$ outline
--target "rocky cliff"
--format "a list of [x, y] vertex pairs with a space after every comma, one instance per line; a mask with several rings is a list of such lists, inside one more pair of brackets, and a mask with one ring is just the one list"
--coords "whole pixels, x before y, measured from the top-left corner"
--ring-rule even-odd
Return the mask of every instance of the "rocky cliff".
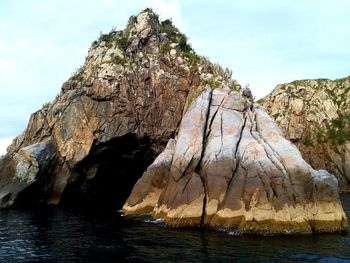
[[102, 34], [98, 40], [92, 43], [83, 66], [72, 75], [62, 86], [60, 93], [54, 101], [32, 114], [26, 130], [14, 140], [3, 160], [0, 161], [0, 206], [46, 204], [112, 205], [121, 206], [135, 182], [160, 151], [164, 149], [166, 142], [175, 135], [184, 112], [192, 101], [208, 83], [215, 88], [223, 85], [239, 91], [240, 87], [231, 77], [231, 72], [196, 54], [188, 43], [186, 37], [168, 20], [161, 22], [152, 10], [146, 9], [136, 16], [131, 17], [126, 28], [120, 31], [113, 30], [107, 34]]
[[123, 208], [127, 214], [152, 212], [154, 217], [163, 219], [169, 224], [177, 226], [205, 225], [217, 228], [233, 229], [243, 233], [300, 233], [345, 231], [347, 220], [339, 200], [337, 179], [327, 172], [314, 170], [303, 160], [297, 148], [284, 138], [278, 128], [264, 110], [252, 103], [250, 90], [241, 90], [239, 84], [231, 78], [231, 72], [196, 54], [187, 42], [187, 38], [168, 20], [161, 22], [152, 10], [146, 9], [136, 16], [131, 17], [125, 30], [103, 34], [92, 44], [84, 65], [63, 84], [60, 93], [54, 101], [32, 115], [26, 130], [14, 140], [5, 157], [0, 160], [0, 207], [40, 205], [88, 205], [121, 207], [135, 186]]
[[216, 228], [234, 230], [240, 233], [281, 234], [344, 231], [347, 227], [347, 220], [338, 197], [338, 183], [335, 177], [324, 170], [315, 171], [303, 159], [300, 153], [292, 143], [284, 139], [281, 132], [266, 112], [258, 106], [251, 103], [239, 93], [220, 88], [212, 90], [209, 86], [207, 91], [202, 93], [200, 97], [191, 105], [182, 120], [178, 136], [170, 140], [165, 150], [146, 171], [134, 188], [122, 210], [127, 214], [151, 213], [156, 218], [164, 219], [167, 224], [178, 226], [193, 226], [204, 225]]
[[333, 80], [323, 79], [307, 80], [295, 81], [291, 83], [279, 85], [266, 97], [262, 101], [262, 103], [281, 129], [284, 135], [296, 145], [302, 153], [304, 158], [316, 169], [325, 169], [337, 176], [340, 182], [342, 189], [349, 190], [350, 178], [350, 77], [341, 79]]

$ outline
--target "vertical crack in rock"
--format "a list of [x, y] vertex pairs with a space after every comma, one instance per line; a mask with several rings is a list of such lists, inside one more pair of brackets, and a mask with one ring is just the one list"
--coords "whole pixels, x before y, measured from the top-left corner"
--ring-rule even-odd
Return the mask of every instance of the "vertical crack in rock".
[[[217, 114], [222, 106], [222, 104], [227, 96], [226, 94], [221, 100], [219, 104], [220, 105], [215, 105], [217, 107], [213, 115], [214, 116], [210, 116], [210, 107], [213, 106], [213, 105], [209, 104], [208, 117], [207, 115], [206, 125], [206, 129], [204, 135], [205, 141], [207, 141], [207, 137], [209, 136], [211, 129], [213, 123]], [[212, 95], [213, 91], [211, 91], [211, 95], [209, 103], [213, 102], [212, 101]], [[209, 124], [208, 122], [209, 118], [211, 118]], [[203, 158], [204, 153], [204, 151], [202, 156]]]
[[[200, 159], [195, 169], [195, 172], [199, 175], [201, 182], [203, 186], [204, 192], [203, 200], [202, 213], [200, 221], [200, 226], [204, 227], [205, 221], [205, 215], [207, 199], [207, 189], [205, 181], [203, 177], [200, 172], [200, 168], [203, 158], [205, 151], [207, 140], [207, 133], [210, 129], [212, 124], [212, 120], [213, 120], [217, 112], [217, 110], [215, 113], [211, 120], [210, 119], [209, 121], [210, 115], [210, 109], [212, 101], [213, 91], [212, 89], [210, 92], [208, 104], [208, 108], [203, 133], [202, 149]], [[210, 121], [210, 126], [208, 125]]]
[[[242, 139], [243, 132], [246, 125], [247, 120], [247, 116], [244, 116], [244, 119], [242, 126], [239, 133], [239, 138], [236, 144], [235, 149], [234, 155], [233, 159], [236, 160], [236, 165], [232, 173], [232, 175], [230, 179], [227, 184], [226, 192], [226, 194], [229, 189], [232, 181], [237, 171], [239, 166], [240, 166], [240, 157], [237, 155], [239, 146]], [[244, 113], [242, 114], [244, 115]]]
[[[15, 168], [18, 164], [21, 148], [51, 140], [56, 150], [54, 159], [51, 163], [52, 167], [47, 175], [50, 185], [37, 189], [41, 204], [61, 204], [61, 196], [66, 204], [74, 203], [76, 194], [98, 188], [98, 195], [104, 196], [114, 187], [116, 192], [125, 190], [117, 188], [124, 183], [127, 192], [131, 190], [128, 179], [140, 176], [140, 171], [130, 174], [122, 172], [120, 177], [104, 177], [98, 172], [101, 181], [94, 176], [94, 170], [99, 167], [82, 167], [88, 166], [84, 160], [94, 159], [95, 150], [104, 144], [112, 143], [119, 138], [149, 138], [150, 143], [149, 147], [155, 150], [155, 155], [163, 151], [167, 142], [180, 132], [183, 118], [192, 102], [208, 87], [208, 83], [216, 87], [226, 87], [226, 93], [230, 90], [240, 91], [240, 85], [232, 77], [230, 72], [202, 57], [197, 55], [186, 40], [186, 36], [180, 32], [170, 20], [161, 22], [156, 14], [151, 9], [145, 9], [131, 19], [125, 29], [102, 34], [90, 47], [83, 66], [78, 70], [62, 85], [59, 95], [50, 103], [32, 115], [24, 133], [14, 140], [5, 158], [0, 159], [0, 201], [10, 190], [1, 186], [9, 182], [17, 184]], [[169, 167], [178, 174], [191, 177], [184, 189], [194, 188], [191, 184], [197, 185], [198, 175], [191, 175], [199, 160], [201, 141], [194, 141], [192, 150], [197, 154], [187, 153], [189, 158], [183, 161], [189, 165], [184, 171], [180, 161], [178, 167]], [[109, 172], [113, 169], [119, 171], [129, 171], [129, 158], [124, 163], [114, 159], [128, 154], [129, 148], [115, 150], [117, 155], [94, 160], [102, 163]], [[167, 169], [165, 164], [158, 172], [163, 175], [158, 178], [162, 183], [154, 184], [162, 188]], [[135, 158], [133, 165], [143, 170], [145, 164], [141, 158]], [[176, 178], [180, 189], [188, 178], [182, 179]], [[203, 120], [198, 120], [199, 125], [194, 132], [202, 131]], [[88, 194], [84, 203], [89, 203], [93, 198]], [[188, 196], [195, 199], [199, 191], [194, 194], [187, 193]], [[161, 189], [156, 189], [152, 201]], [[88, 171], [77, 171], [77, 168], [85, 169]], [[191, 138], [200, 138], [195, 133]], [[84, 174], [88, 172], [88, 176], [81, 176], [80, 172]], [[9, 166], [14, 168], [10, 170], [4, 168]], [[200, 110], [197, 116], [203, 117]], [[135, 148], [144, 148], [141, 144]], [[183, 145], [189, 144], [185, 139]], [[106, 187], [108, 191], [100, 190]], [[183, 203], [181, 199], [177, 204]], [[171, 165], [177, 160], [172, 160]], [[69, 191], [72, 195], [66, 195]]]
[[[336, 179], [324, 171], [315, 171], [302, 159], [300, 154], [294, 146], [284, 139], [272, 120], [263, 110], [256, 107], [247, 107], [248, 101], [238, 93], [227, 94], [227, 90], [218, 88], [202, 94], [191, 106], [183, 118], [174, 148], [166, 150], [159, 158], [163, 160], [174, 160], [170, 162], [162, 162], [165, 166], [160, 165], [158, 158], [151, 168], [164, 169], [165, 173], [155, 172], [152, 177], [167, 178], [166, 182], [153, 190], [143, 193], [143, 198], [138, 198], [138, 202], [126, 203], [123, 210], [126, 214], [135, 214], [147, 211], [153, 213], [154, 218], [163, 218], [167, 224], [175, 226], [205, 226], [233, 230], [242, 233], [267, 234], [327, 232], [341, 232], [347, 229], [347, 220], [337, 194]], [[129, 198], [136, 200], [138, 191], [134, 190]], [[150, 175], [146, 172], [138, 185]], [[223, 101], [221, 96], [228, 96]], [[191, 149], [186, 148], [190, 145]]]
[[[298, 150], [287, 141], [269, 116], [260, 108], [251, 106], [248, 99], [238, 92], [241, 86], [219, 67], [196, 55], [185, 42], [185, 51], [180, 43], [185, 37], [170, 23], [165, 27], [152, 11], [146, 9], [130, 22], [125, 30], [106, 33], [92, 44], [83, 67], [62, 86], [60, 95], [47, 108], [33, 114], [26, 130], [9, 148], [9, 153], [0, 160], [0, 206], [12, 206], [20, 199], [43, 204], [70, 204], [80, 199], [90, 207], [94, 202], [100, 206], [109, 202], [122, 203], [134, 184], [133, 189], [122, 210], [129, 214], [150, 213], [156, 218], [163, 218], [167, 224], [175, 226], [207, 226], [232, 230], [242, 233], [289, 233], [338, 232], [347, 229], [347, 220], [339, 199], [336, 179], [325, 171], [315, 171], [302, 158]], [[350, 178], [350, 165], [336, 159], [340, 169]], [[287, 105], [300, 113], [304, 110], [299, 102]], [[288, 133], [292, 134], [294, 125], [286, 122]], [[207, 83], [213, 83], [212, 91], [207, 89]], [[287, 195], [294, 196], [294, 202], [290, 202]], [[272, 200], [266, 199], [267, 191]], [[326, 107], [333, 109], [332, 103]]]

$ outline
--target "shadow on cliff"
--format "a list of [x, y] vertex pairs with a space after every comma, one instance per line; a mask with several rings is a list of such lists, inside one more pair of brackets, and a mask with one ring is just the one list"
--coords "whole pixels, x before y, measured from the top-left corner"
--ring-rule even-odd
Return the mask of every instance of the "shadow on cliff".
[[81, 162], [75, 168], [71, 179], [62, 195], [60, 205], [66, 207], [95, 208], [120, 209], [130, 193], [137, 180], [141, 177], [143, 172], [152, 162], [155, 158], [156, 154], [152, 147], [151, 141], [147, 138], [137, 138], [134, 134], [129, 134], [122, 137], [113, 139], [107, 142], [94, 146], [91, 150], [89, 155]]

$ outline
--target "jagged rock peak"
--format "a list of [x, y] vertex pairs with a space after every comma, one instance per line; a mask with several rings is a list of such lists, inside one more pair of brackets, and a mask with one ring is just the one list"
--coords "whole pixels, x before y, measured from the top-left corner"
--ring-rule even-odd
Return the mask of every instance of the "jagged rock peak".
[[[78, 70], [62, 85], [60, 93], [55, 100], [31, 115], [27, 129], [13, 141], [5, 157], [0, 160], [0, 207], [22, 204], [68, 204], [81, 202], [90, 205], [93, 201], [99, 205], [113, 202], [120, 206], [124, 202], [132, 187], [144, 170], [164, 148], [168, 140], [176, 134], [183, 115], [195, 99], [207, 88], [214, 89], [220, 87], [240, 91], [240, 85], [232, 77], [232, 72], [195, 53], [188, 42], [186, 36], [179, 31], [170, 20], [159, 21], [158, 16], [147, 8], [136, 16], [129, 19], [128, 27], [121, 31], [113, 30], [107, 34], [101, 34], [98, 40], [92, 43], [83, 66]], [[26, 174], [22, 168], [31, 163], [38, 164]], [[47, 158], [42, 158], [43, 154], [47, 154]]]
[[319, 79], [297, 80], [290, 83], [280, 84], [267, 96], [263, 98], [261, 102], [280, 127], [286, 137], [295, 143], [302, 153], [304, 158], [316, 169], [325, 169], [336, 175], [339, 180], [342, 189], [348, 190], [350, 185], [350, 77], [333, 80], [325, 79]]
[[[160, 65], [162, 63], [169, 67], [175, 67], [184, 74], [196, 75], [202, 85], [207, 84], [214, 88], [222, 86], [227, 86], [231, 89], [237, 91], [241, 89], [237, 81], [233, 79], [231, 70], [222, 68], [219, 64], [211, 62], [208, 58], [201, 56], [196, 53], [188, 42], [187, 37], [176, 28], [170, 19], [159, 21], [158, 16], [150, 9], [146, 9], [135, 16], [131, 16], [126, 29], [117, 31], [113, 29], [109, 33], [100, 35], [99, 39], [93, 42], [89, 50], [88, 55], [83, 66], [74, 73], [70, 79], [70, 83], [63, 86], [63, 91], [80, 86], [82, 81], [87, 87], [95, 79], [110, 80], [115, 80], [138, 70], [144, 71], [153, 68], [159, 76], [164, 70]], [[192, 97], [199, 94], [191, 94]]]

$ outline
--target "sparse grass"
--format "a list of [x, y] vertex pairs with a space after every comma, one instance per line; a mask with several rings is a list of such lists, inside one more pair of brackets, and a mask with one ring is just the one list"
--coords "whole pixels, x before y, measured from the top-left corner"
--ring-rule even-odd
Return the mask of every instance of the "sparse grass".
[[221, 76], [224, 80], [228, 80], [232, 78], [232, 72], [230, 69], [226, 68], [224, 69], [220, 64], [216, 63], [212, 63], [209, 58], [208, 58], [204, 56], [200, 56], [200, 63], [202, 67], [206, 69], [204, 70], [214, 75], [215, 76]]
[[115, 56], [114, 60], [112, 61], [116, 64], [118, 64], [123, 65], [127, 63], [127, 60], [124, 58], [118, 57], [120, 56]]
[[219, 88], [221, 84], [221, 83], [212, 79], [209, 79], [205, 81], [205, 84], [207, 84], [213, 89]]
[[306, 132], [302, 139], [302, 143], [307, 146], [313, 146], [313, 142], [311, 132], [307, 131], [309, 132]]
[[299, 86], [304, 84], [304, 81], [302, 80], [296, 80], [290, 83], [294, 85], [296, 86]]
[[319, 127], [316, 130], [316, 141], [319, 143], [323, 143], [327, 142], [327, 140], [325, 136], [324, 135], [324, 129], [323, 129]]
[[48, 109], [52, 104], [52, 102], [46, 102], [42, 105], [42, 109]]
[[171, 42], [167, 41], [161, 45], [161, 54], [165, 54], [169, 53], [171, 49], [170, 44], [170, 43]]
[[163, 42], [162, 51], [165, 52], [169, 52], [170, 50], [170, 43], [178, 43], [176, 49], [185, 56], [190, 56], [188, 55], [192, 52], [194, 53], [192, 48], [190, 44], [188, 43], [188, 39], [186, 35], [182, 34], [173, 24], [171, 19], [167, 19], [167, 20], [162, 21], [160, 25], [160, 32], [166, 34], [167, 39], [164, 44]]
[[112, 28], [112, 29], [109, 33], [105, 34], [101, 32], [100, 31], [100, 36], [98, 40], [95, 40], [92, 44], [93, 46], [97, 46], [99, 43], [104, 42], [108, 48], [112, 47], [114, 42], [123, 52], [125, 52], [129, 44], [128, 42], [128, 38], [125, 32], [123, 31], [118, 31], [114, 28]]
[[350, 140], [350, 115], [343, 115], [332, 120], [324, 125], [325, 126], [310, 127], [303, 138], [302, 142], [306, 145], [313, 145], [312, 142], [314, 140], [318, 143], [325, 143], [330, 142], [333, 146], [341, 145]]
[[170, 42], [176, 42], [177, 40], [177, 35], [179, 31], [173, 24], [171, 19], [167, 19], [167, 20], [162, 21], [160, 25], [162, 26], [160, 27], [161, 33], [166, 33], [167, 37]]
[[187, 59], [188, 63], [190, 66], [194, 66], [198, 64], [200, 61], [200, 57], [196, 54], [195, 53], [190, 51], [188, 51], [184, 52], [186, 51], [182, 52], [182, 56], [186, 59]]
[[127, 49], [129, 45], [128, 38], [123, 34], [119, 34], [117, 38], [115, 40], [117, 44], [117, 45], [121, 50], [125, 52]]
[[350, 140], [350, 115], [342, 115], [344, 116], [339, 116], [338, 118], [331, 120], [330, 125], [328, 125], [327, 135], [332, 142], [334, 144], [338, 144], [340, 145], [345, 143], [345, 142]]
[[70, 77], [71, 80], [75, 80], [78, 79], [83, 70], [83, 66], [78, 67], [80, 68], [76, 68], [74, 72], [73, 71]]

